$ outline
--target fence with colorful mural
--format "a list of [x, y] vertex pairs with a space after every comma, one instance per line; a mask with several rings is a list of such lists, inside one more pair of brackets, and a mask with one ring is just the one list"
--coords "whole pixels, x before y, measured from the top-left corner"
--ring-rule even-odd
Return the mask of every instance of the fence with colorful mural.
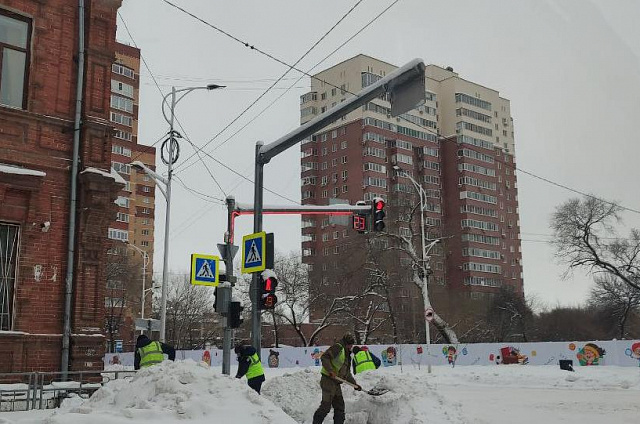
[[[465, 365], [491, 365], [504, 364], [543, 365], [558, 364], [560, 360], [573, 360], [576, 366], [603, 366], [610, 365], [636, 367], [640, 366], [640, 340], [608, 341], [525, 343], [495, 343], [444, 345], [432, 344], [427, 352], [427, 345], [413, 344], [391, 345], [369, 345], [369, 350], [381, 359], [383, 366], [408, 365]], [[321, 353], [329, 346], [315, 347], [287, 347], [262, 349], [261, 357], [264, 367], [281, 368], [319, 366]], [[203, 361], [213, 366], [222, 366], [222, 350], [216, 349], [209, 350], [177, 351], [176, 359], [192, 359], [196, 361]], [[133, 366], [134, 352], [107, 354], [104, 359], [105, 366], [120, 364], [124, 366]], [[236, 358], [232, 355], [232, 364], [236, 364]]]

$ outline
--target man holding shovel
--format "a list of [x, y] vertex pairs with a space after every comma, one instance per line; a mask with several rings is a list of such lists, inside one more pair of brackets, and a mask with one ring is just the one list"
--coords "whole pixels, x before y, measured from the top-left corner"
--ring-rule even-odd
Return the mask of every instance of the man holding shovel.
[[351, 358], [351, 351], [355, 342], [354, 336], [348, 332], [341, 339], [322, 354], [321, 359], [322, 364], [320, 386], [322, 390], [322, 400], [320, 406], [315, 412], [313, 418], [313, 424], [321, 424], [333, 405], [334, 411], [334, 424], [343, 424], [345, 420], [345, 405], [340, 385], [343, 381], [353, 386], [355, 390], [362, 390], [353, 377], [350, 370]]

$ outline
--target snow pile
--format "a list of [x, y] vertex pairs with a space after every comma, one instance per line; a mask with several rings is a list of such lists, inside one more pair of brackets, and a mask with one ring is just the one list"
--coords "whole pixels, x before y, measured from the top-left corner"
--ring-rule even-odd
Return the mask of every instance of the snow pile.
[[[364, 392], [357, 392], [344, 383], [341, 388], [346, 402], [346, 424], [387, 424], [391, 422], [414, 424], [432, 422], [451, 422], [462, 423], [466, 422], [461, 413], [459, 405], [453, 402], [448, 402], [428, 384], [426, 374], [408, 373], [400, 376], [387, 368], [357, 376], [357, 381], [366, 390], [376, 387], [389, 389], [389, 392], [380, 396], [372, 396]], [[321, 402], [321, 390], [319, 385], [320, 375], [318, 368], [310, 368], [269, 378], [263, 386], [263, 395], [269, 398], [299, 423], [311, 423], [313, 414]], [[332, 422], [331, 412], [324, 421]]]
[[219, 370], [211, 368], [202, 363], [187, 360], [174, 362], [166, 361], [158, 365], [141, 370], [131, 379], [120, 379], [109, 382], [88, 400], [79, 405], [77, 400], [65, 405], [51, 416], [49, 423], [81, 423], [104, 424], [145, 421], [165, 422], [186, 421], [192, 423], [231, 422], [254, 423], [293, 423], [294, 421], [265, 397], [260, 396], [247, 386], [246, 379], [240, 380], [219, 374]]

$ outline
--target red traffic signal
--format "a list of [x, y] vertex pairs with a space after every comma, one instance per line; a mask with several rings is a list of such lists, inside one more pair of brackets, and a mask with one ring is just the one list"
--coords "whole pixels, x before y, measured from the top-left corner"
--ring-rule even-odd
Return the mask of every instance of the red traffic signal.
[[385, 214], [384, 210], [385, 204], [384, 200], [381, 198], [374, 198], [372, 203], [373, 227], [373, 231], [380, 231], [384, 230], [385, 226], [384, 220]]
[[264, 275], [261, 275], [260, 280], [260, 287], [261, 291], [260, 296], [260, 309], [274, 309], [277, 302], [277, 298], [275, 294], [278, 283], [277, 279], [275, 275], [271, 275], [265, 278]]

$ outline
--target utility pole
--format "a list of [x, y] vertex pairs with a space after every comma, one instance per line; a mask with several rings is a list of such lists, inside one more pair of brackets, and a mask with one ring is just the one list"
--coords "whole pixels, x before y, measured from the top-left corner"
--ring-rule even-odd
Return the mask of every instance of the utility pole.
[[[279, 139], [267, 145], [260, 141], [256, 142], [255, 159], [254, 202], [254, 233], [262, 232], [264, 165], [270, 162], [274, 157], [332, 123], [337, 119], [385, 93], [390, 93], [391, 107], [391, 115], [397, 116], [410, 110], [423, 103], [426, 95], [425, 84], [425, 66], [422, 60], [415, 59], [405, 65], [332, 108]], [[253, 294], [252, 303], [252, 343], [259, 355], [261, 347], [259, 298], [258, 291], [258, 274], [254, 273], [252, 277], [251, 293]]]
[[[234, 279], [233, 275], [234, 239], [234, 222], [235, 198], [232, 196], [227, 196], [226, 201], [227, 206], [228, 224], [227, 231], [225, 235], [225, 250], [223, 255], [226, 269], [226, 275], [229, 287], [219, 287], [218, 290], [227, 291], [230, 293], [226, 296], [221, 293], [222, 298], [231, 301], [232, 297], [232, 283]], [[232, 342], [233, 333], [229, 325], [229, 318], [228, 315], [223, 318], [224, 331], [223, 329], [223, 354], [222, 373], [226, 375], [230, 375], [230, 353]], [[223, 308], [228, 312], [228, 301]]]

